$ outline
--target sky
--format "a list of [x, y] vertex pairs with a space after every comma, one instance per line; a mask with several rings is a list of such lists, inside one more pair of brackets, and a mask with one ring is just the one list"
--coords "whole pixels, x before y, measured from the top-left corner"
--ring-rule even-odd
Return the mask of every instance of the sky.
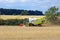
[[49, 10], [47, 9], [53, 6], [55, 6], [59, 8], [60, 10], [60, 0], [0, 0], [0, 8], [1, 8], [14, 9], [18, 9], [31, 10], [38, 10], [44, 12], [47, 10]]

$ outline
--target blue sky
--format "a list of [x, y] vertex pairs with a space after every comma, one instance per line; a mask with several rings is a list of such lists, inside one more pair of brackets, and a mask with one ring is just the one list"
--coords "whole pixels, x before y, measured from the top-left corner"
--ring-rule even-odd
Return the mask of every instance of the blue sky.
[[60, 10], [60, 0], [0, 0], [0, 8], [9, 8], [10, 10], [10, 8], [14, 9], [18, 9], [31, 10], [37, 10], [45, 12], [46, 10], [52, 6], [55, 6], [59, 8]]

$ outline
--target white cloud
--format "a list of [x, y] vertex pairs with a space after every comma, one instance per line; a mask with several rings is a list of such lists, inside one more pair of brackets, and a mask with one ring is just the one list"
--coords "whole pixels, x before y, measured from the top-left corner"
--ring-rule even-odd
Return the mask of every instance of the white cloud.
[[4, 2], [4, 0], [0, 0], [0, 2]]
[[36, 0], [33, 2], [38, 3], [45, 3], [53, 1], [51, 0]]
[[29, 1], [27, 0], [19, 0], [20, 2], [24, 2], [22, 3]]
[[3, 1], [1, 0], [0, 0], [1, 3]]
[[17, 1], [15, 0], [6, 0], [6, 2], [11, 3], [13, 3]]

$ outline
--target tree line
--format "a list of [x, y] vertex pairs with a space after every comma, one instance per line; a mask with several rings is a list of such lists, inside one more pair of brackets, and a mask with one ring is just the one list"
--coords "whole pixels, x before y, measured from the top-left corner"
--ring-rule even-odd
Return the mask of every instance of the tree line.
[[42, 11], [34, 10], [36, 11], [30, 10], [25, 10], [13, 9], [8, 9], [0, 8], [0, 15], [43, 15]]

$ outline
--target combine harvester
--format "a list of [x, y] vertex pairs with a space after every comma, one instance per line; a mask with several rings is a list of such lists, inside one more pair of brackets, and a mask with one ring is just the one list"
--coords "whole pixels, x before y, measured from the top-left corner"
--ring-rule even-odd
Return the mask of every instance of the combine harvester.
[[43, 26], [41, 25], [45, 23], [45, 19], [44, 18], [36, 17], [35, 18], [33, 17], [31, 18], [29, 18], [29, 26]]
[[[45, 22], [45, 17], [40, 17], [42, 18], [38, 17], [28, 17], [30, 18], [25, 18], [23, 22], [23, 25], [21, 26], [30, 26], [28, 27], [33, 26], [42, 26], [42, 24], [45, 24], [46, 20]], [[21, 25], [21, 24], [20, 23], [20, 25]]]

